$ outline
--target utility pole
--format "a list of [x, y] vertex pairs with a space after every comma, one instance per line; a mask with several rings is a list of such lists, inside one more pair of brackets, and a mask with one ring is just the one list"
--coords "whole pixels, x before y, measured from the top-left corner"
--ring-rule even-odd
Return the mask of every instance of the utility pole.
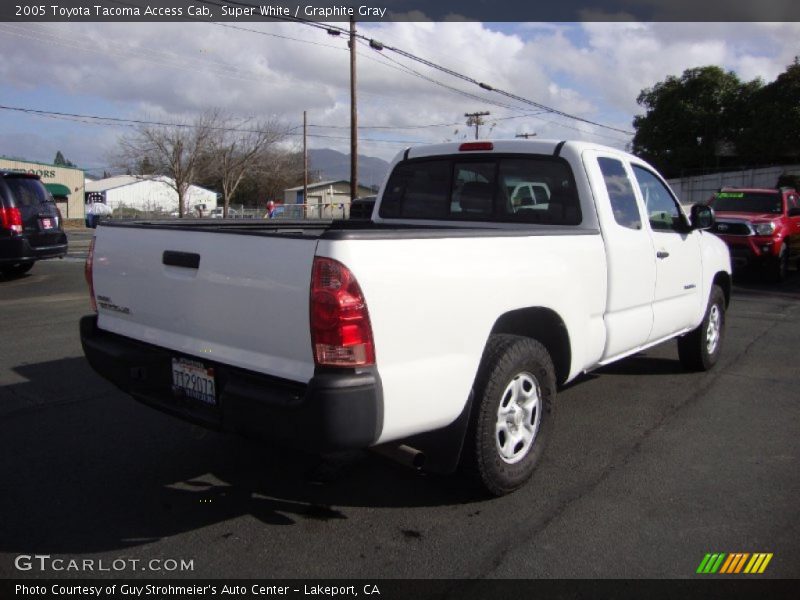
[[528, 139], [531, 137], [535, 137], [538, 135], [535, 133], [522, 133], [520, 134], [516, 134], [515, 137], [518, 138], [523, 138]]
[[308, 163], [307, 140], [307, 112], [303, 111], [303, 151], [304, 171], [303, 194], [303, 204], [304, 208], [303, 213], [303, 217], [305, 217], [308, 203]]
[[491, 115], [489, 111], [483, 111], [482, 112], [466, 113], [464, 115], [467, 119], [467, 126], [475, 126], [475, 139], [477, 140], [479, 137], [479, 127], [485, 123], [482, 118], [482, 117]]
[[349, 48], [350, 50], [350, 85], [351, 107], [351, 170], [350, 168], [351, 201], [357, 197], [358, 175], [357, 112], [356, 89], [356, 40], [355, 19], [351, 15], [350, 22]]

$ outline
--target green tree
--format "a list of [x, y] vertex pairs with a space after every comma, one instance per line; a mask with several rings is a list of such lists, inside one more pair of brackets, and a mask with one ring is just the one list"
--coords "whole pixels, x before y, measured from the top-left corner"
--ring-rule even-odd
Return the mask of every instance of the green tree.
[[57, 152], [53, 162], [54, 165], [58, 166], [71, 167], [76, 166], [70, 161], [65, 158], [60, 150]]
[[794, 62], [774, 81], [760, 89], [753, 97], [750, 123], [742, 137], [741, 146], [742, 153], [750, 158], [750, 164], [771, 164], [800, 161], [800, 64], [796, 57]]
[[138, 175], [146, 176], [149, 175], [156, 175], [156, 168], [149, 156], [145, 155], [138, 163], [137, 167]]
[[681, 77], [671, 76], [651, 88], [643, 89], [636, 101], [646, 109], [646, 114], [635, 117], [633, 124], [636, 131], [632, 144], [633, 152], [651, 162], [667, 176], [675, 176], [688, 169], [711, 168], [734, 159], [751, 110], [753, 96], [758, 93], [763, 84], [758, 80], [743, 84], [735, 73], [713, 66], [705, 66], [685, 70]]

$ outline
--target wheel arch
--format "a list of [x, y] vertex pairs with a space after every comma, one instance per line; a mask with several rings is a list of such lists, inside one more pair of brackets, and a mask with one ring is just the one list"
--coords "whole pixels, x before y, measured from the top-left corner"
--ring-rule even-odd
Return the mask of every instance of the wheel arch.
[[502, 334], [517, 335], [534, 339], [540, 342], [547, 350], [551, 357], [555, 369], [557, 382], [562, 383], [568, 378], [571, 368], [572, 355], [569, 334], [563, 319], [554, 310], [544, 307], [528, 307], [510, 311], [500, 316], [495, 323], [491, 331], [491, 335]]
[[712, 285], [718, 285], [723, 291], [725, 298], [725, 307], [727, 308], [730, 303], [732, 282], [731, 281], [731, 276], [726, 272], [720, 270], [714, 277]]

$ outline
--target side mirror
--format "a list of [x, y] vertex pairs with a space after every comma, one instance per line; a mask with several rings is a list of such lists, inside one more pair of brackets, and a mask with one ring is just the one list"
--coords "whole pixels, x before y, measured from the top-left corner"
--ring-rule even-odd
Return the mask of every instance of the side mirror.
[[800, 207], [794, 207], [789, 209], [788, 214], [791, 217], [800, 216]]
[[694, 230], [703, 230], [710, 229], [714, 224], [715, 220], [714, 211], [710, 206], [701, 204], [696, 204], [691, 207], [691, 228]]

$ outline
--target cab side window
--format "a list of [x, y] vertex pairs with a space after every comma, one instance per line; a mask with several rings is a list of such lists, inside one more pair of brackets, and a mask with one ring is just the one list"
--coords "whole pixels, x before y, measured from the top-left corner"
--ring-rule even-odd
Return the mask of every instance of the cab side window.
[[631, 165], [643, 198], [652, 231], [681, 231], [682, 227], [681, 212], [674, 198], [666, 186], [652, 172], [638, 165]]
[[632, 229], [642, 229], [641, 217], [631, 182], [621, 161], [606, 157], [599, 157], [598, 162], [609, 197], [615, 221], [621, 226]]

